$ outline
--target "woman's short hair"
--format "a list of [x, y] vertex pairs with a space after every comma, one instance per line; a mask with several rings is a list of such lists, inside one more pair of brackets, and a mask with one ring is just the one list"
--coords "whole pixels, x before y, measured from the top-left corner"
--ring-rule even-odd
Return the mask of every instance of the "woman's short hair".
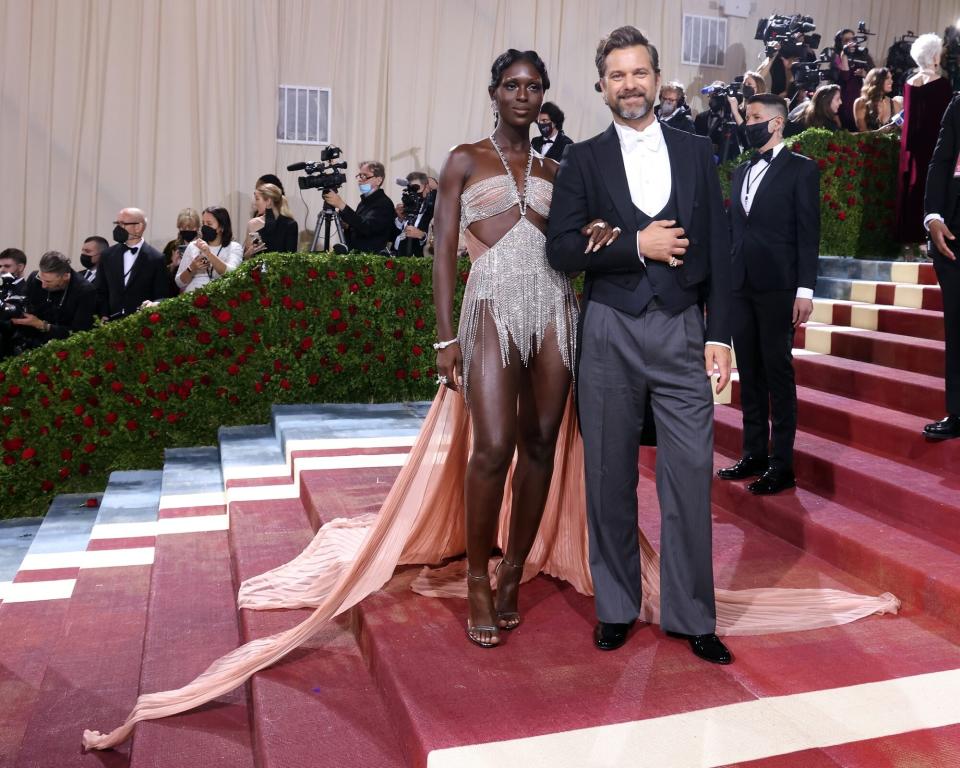
[[943, 46], [943, 41], [936, 33], [927, 33], [919, 36], [911, 45], [910, 54], [919, 67], [926, 68], [932, 67], [936, 56], [942, 52]]
[[176, 222], [178, 229], [183, 229], [185, 224], [193, 225], [195, 229], [199, 229], [201, 221], [201, 216], [194, 208], [184, 208], [178, 213]]
[[44, 273], [65, 274], [71, 271], [70, 259], [61, 252], [54, 251], [50, 251], [43, 254], [40, 259], [39, 264], [39, 271]]
[[233, 239], [232, 226], [229, 213], [226, 208], [218, 206], [210, 206], [204, 209], [204, 213], [212, 215], [218, 223], [221, 229], [220, 238], [221, 245], [228, 245]]
[[505, 71], [518, 62], [525, 61], [531, 64], [540, 75], [544, 91], [550, 88], [550, 82], [545, 64], [537, 52], [533, 50], [521, 51], [512, 47], [497, 57], [491, 67], [491, 79], [489, 87], [491, 92], [499, 86]]

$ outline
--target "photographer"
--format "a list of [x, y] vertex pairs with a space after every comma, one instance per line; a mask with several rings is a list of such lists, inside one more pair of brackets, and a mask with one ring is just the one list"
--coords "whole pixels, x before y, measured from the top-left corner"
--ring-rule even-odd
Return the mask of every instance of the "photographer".
[[682, 84], [676, 81], [665, 82], [661, 87], [659, 95], [659, 103], [655, 109], [660, 122], [673, 128], [690, 133], [696, 132], [694, 121], [691, 117], [691, 111], [685, 100], [685, 94]]
[[837, 32], [834, 41], [832, 79], [841, 87], [841, 105], [839, 113], [842, 126], [852, 132], [858, 131], [854, 111], [855, 101], [860, 97], [867, 71], [873, 68], [873, 62], [867, 50], [861, 47], [862, 38], [858, 39], [856, 33], [850, 29], [843, 29]]
[[0, 252], [0, 275], [10, 275], [14, 278], [11, 283], [11, 291], [13, 295], [24, 296], [26, 291], [26, 282], [23, 276], [26, 268], [27, 260], [26, 254], [22, 250], [15, 248], [7, 248]]
[[52, 250], [41, 257], [38, 272], [27, 279], [26, 305], [22, 316], [10, 318], [13, 329], [12, 347], [14, 354], [41, 346], [51, 339], [62, 339], [74, 332], [92, 328], [97, 305], [97, 290], [72, 270], [68, 257]]
[[426, 174], [419, 172], [411, 172], [406, 177], [406, 184], [402, 196], [402, 203], [396, 206], [395, 237], [393, 245], [394, 250], [398, 255], [423, 256], [427, 235], [433, 216], [436, 192], [429, 190], [429, 180]]
[[708, 110], [698, 114], [694, 122], [697, 135], [709, 137], [713, 145], [713, 152], [716, 164], [721, 164], [737, 157], [742, 153], [736, 122], [727, 97], [736, 95], [736, 89], [720, 81], [714, 81], [712, 84], [702, 89], [700, 94], [708, 96]]
[[375, 161], [365, 161], [360, 164], [356, 178], [362, 198], [356, 210], [352, 209], [337, 192], [330, 190], [324, 192], [323, 196], [324, 202], [337, 210], [345, 227], [346, 246], [349, 250], [374, 253], [382, 253], [394, 238], [395, 230], [395, 211], [394, 204], [382, 189], [386, 172], [382, 163]]
[[299, 228], [290, 211], [287, 199], [280, 188], [275, 184], [263, 182], [256, 187], [254, 194], [255, 217], [248, 222], [246, 238], [242, 258], [247, 259], [261, 252], [295, 253], [299, 246]]

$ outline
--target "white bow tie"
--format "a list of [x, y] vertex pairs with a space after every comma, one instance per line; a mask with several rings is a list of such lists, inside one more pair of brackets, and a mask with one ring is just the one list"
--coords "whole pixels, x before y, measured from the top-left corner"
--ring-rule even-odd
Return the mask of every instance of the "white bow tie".
[[642, 131], [629, 130], [621, 132], [621, 139], [623, 150], [628, 154], [638, 147], [642, 147], [648, 151], [653, 152], [658, 151], [662, 134], [658, 131], [652, 130], [649, 128]]

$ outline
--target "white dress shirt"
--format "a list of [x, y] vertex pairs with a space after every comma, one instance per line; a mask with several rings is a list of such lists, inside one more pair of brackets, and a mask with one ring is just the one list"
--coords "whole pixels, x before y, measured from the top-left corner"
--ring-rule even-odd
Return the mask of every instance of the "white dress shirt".
[[[748, 166], [741, 189], [741, 195], [740, 202], [745, 212], [749, 215], [753, 203], [763, 178], [770, 166], [766, 160], [760, 159], [754, 165]], [[805, 287], [797, 287], [796, 298], [813, 300], [813, 290]], [[782, 141], [773, 148], [773, 159], [775, 159], [784, 148], [786, 144]]]
[[[222, 276], [212, 267], [195, 271], [192, 280], [188, 283], [182, 282], [182, 277], [185, 271], [200, 254], [199, 248], [192, 241], [185, 250], [176, 274], [176, 282], [183, 292], [191, 292]], [[225, 274], [237, 268], [243, 262], [243, 247], [239, 242], [233, 241], [226, 245], [218, 246], [210, 246], [210, 251], [226, 265]]]
[[[127, 250], [124, 251], [123, 260], [123, 277], [125, 287], [128, 283], [130, 275], [144, 242], [142, 239], [134, 243], [127, 243], [123, 245]], [[131, 248], [136, 250], [131, 252]]]

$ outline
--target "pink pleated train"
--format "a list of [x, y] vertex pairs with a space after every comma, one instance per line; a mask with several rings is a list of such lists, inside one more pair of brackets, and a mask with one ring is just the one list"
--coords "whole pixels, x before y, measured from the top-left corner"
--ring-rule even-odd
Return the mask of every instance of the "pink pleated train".
[[[210, 701], [244, 683], [254, 673], [275, 663], [312, 636], [321, 626], [385, 585], [399, 565], [437, 564], [464, 551], [463, 483], [470, 443], [470, 419], [460, 396], [441, 387], [407, 460], [378, 514], [355, 519], [334, 519], [322, 527], [306, 550], [291, 562], [242, 583], [238, 606], [253, 609], [314, 607], [312, 616], [289, 630], [246, 644], [216, 661], [198, 677], [177, 690], [141, 695], [125, 723], [109, 733], [85, 730], [82, 744], [89, 749], [107, 749], [128, 739], [136, 723], [184, 712]], [[874, 597], [827, 589], [760, 588], [743, 590], [716, 590], [718, 635], [750, 635], [813, 629], [847, 623], [873, 614], [896, 613], [900, 603], [890, 592]], [[557, 445], [555, 469], [539, 534], [524, 569], [524, 581], [542, 572], [570, 583], [579, 593], [593, 594], [588, 559], [582, 448], [572, 401], [567, 406]], [[438, 569], [423, 569], [412, 586], [421, 595], [446, 597], [467, 595], [462, 559]], [[659, 557], [641, 530], [643, 600], [642, 620], [655, 623], [659, 616]], [[510, 483], [508, 478], [498, 533], [502, 544], [509, 526]]]

